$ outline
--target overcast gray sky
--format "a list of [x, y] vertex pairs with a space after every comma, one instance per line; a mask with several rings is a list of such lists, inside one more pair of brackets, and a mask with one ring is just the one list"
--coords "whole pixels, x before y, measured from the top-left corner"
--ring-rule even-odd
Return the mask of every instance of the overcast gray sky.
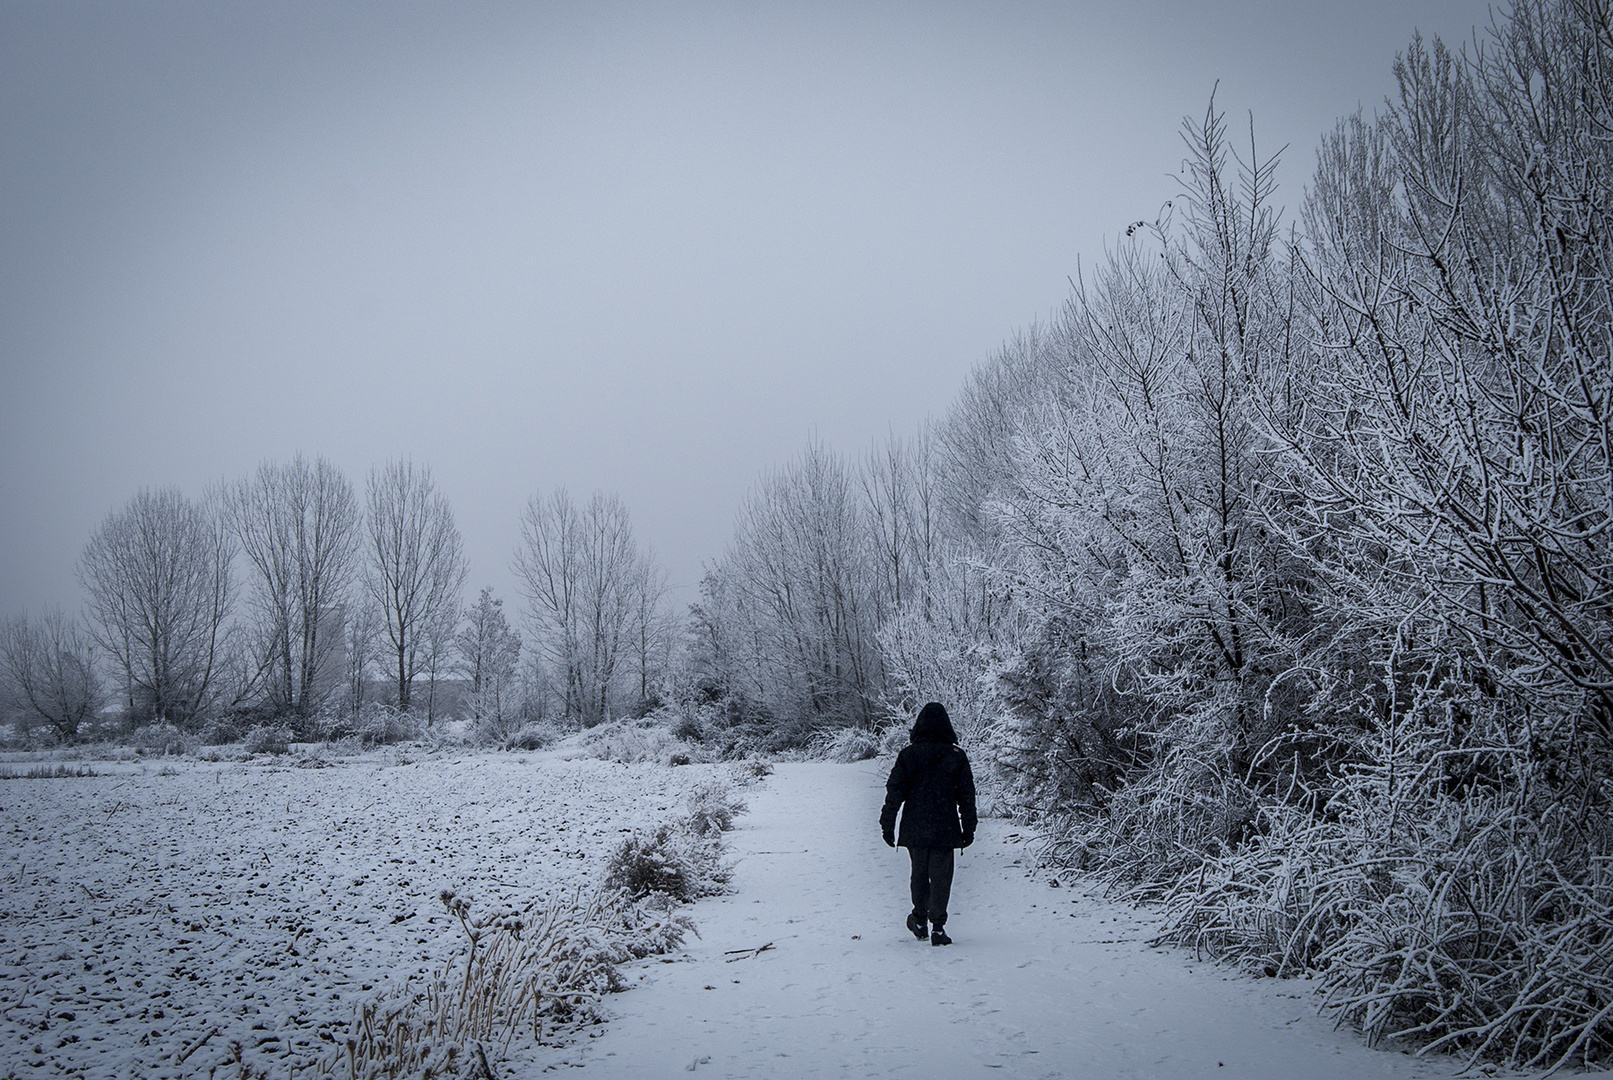
[[727, 541], [735, 507], [763, 469], [789, 459], [814, 433], [845, 452], [944, 412], [966, 372], [1015, 330], [1060, 305], [1077, 264], [1175, 194], [1181, 116], [1202, 111], [1212, 88], [1240, 128], [1251, 109], [1265, 150], [1289, 143], [1280, 196], [1294, 205], [1312, 164], [1317, 134], [1360, 104], [1373, 110], [1393, 88], [1391, 61], [1415, 30], [1461, 40], [1489, 14], [1476, 0], [1225, 3], [1202, 0], [947, 4], [136, 3], [0, 2], [0, 614], [80, 602], [72, 567], [92, 529], [143, 486], [177, 485], [188, 493], [299, 451], [331, 457], [360, 489], [369, 466], [403, 454], [430, 465], [454, 507], [471, 561], [470, 589], [489, 582], [514, 602], [508, 565], [524, 500], [557, 484], [618, 492], [679, 585], [692, 586]]

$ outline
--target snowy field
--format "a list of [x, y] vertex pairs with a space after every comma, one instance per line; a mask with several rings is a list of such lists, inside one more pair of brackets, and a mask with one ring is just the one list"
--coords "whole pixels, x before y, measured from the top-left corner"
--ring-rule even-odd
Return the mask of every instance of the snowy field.
[[235, 1075], [229, 1045], [239, 1043], [248, 1062], [282, 1075], [292, 1063], [314, 1057], [345, 1032], [355, 1003], [390, 981], [438, 967], [463, 944], [437, 897], [447, 887], [473, 899], [477, 911], [520, 906], [557, 891], [595, 883], [622, 834], [680, 813], [687, 791], [725, 769], [564, 761], [550, 754], [465, 756], [417, 760], [391, 750], [310, 768], [260, 763], [212, 763], [183, 759], [88, 764], [98, 776], [0, 780], [0, 1077], [159, 1077]]
[[[355, 1004], [391, 982], [438, 966], [462, 945], [436, 897], [451, 887], [486, 911], [594, 882], [623, 833], [678, 815], [688, 792], [727, 768], [613, 764], [538, 754], [405, 759], [394, 751], [315, 767], [188, 761], [93, 764], [102, 775], [0, 782], [0, 823], [7, 840], [0, 870], [0, 1077], [236, 1077], [229, 1045], [238, 1042], [250, 1063], [280, 1078], [342, 1036]], [[524, 1047], [498, 1066], [501, 1080], [578, 1067], [600, 1077], [722, 1076], [1344, 1079], [1454, 1076], [1461, 1062], [1372, 1049], [1320, 1016], [1306, 981], [1250, 980], [1179, 951], [1151, 948], [1152, 919], [1037, 872], [1031, 838], [1004, 820], [983, 821], [977, 843], [959, 856], [948, 949], [917, 942], [904, 929], [907, 857], [882, 845], [876, 824], [885, 764], [789, 764], [741, 794], [751, 805], [731, 834], [735, 892], [690, 907], [700, 932], [675, 953], [622, 968], [629, 992], [608, 998], [605, 1024], [558, 1046]]]

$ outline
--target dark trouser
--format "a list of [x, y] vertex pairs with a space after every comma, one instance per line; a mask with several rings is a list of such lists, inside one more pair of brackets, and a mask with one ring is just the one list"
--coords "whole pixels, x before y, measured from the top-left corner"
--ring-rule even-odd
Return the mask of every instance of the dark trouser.
[[910, 847], [909, 852], [912, 866], [911, 893], [914, 914], [920, 917], [927, 917], [934, 928], [940, 929], [947, 921], [947, 908], [954, 872], [954, 851], [951, 847], [941, 848]]

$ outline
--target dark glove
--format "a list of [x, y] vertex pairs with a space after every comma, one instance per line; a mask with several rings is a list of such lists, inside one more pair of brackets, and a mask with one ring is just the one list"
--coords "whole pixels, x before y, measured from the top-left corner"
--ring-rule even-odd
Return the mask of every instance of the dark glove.
[[884, 841], [888, 847], [896, 847], [894, 833], [892, 832], [884, 832], [883, 837]]
[[963, 835], [961, 847], [965, 848], [971, 846], [974, 841], [974, 836], [972, 833]]

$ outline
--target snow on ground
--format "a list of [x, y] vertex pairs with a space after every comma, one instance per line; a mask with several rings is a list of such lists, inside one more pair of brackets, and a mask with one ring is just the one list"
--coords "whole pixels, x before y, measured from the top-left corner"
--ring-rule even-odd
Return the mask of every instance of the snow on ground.
[[[201, 1076], [229, 1060], [229, 1042], [240, 1042], [250, 1063], [280, 1072], [344, 1034], [355, 1003], [385, 983], [437, 967], [463, 944], [437, 897], [444, 887], [474, 899], [476, 911], [513, 907], [597, 880], [622, 833], [680, 814], [687, 792], [719, 769], [709, 766], [626, 765], [537, 754], [409, 760], [393, 750], [302, 769], [278, 763], [211, 763], [186, 759], [91, 764], [100, 776], [0, 781], [0, 1076], [107, 1078]], [[177, 1059], [211, 1031], [212, 1037], [181, 1064]]]
[[1034, 855], [1012, 824], [983, 821], [976, 844], [959, 855], [949, 930], [957, 943], [940, 949], [915, 940], [901, 924], [907, 911], [907, 853], [885, 848], [877, 827], [885, 765], [860, 765], [787, 764], [749, 797], [751, 809], [730, 835], [737, 864], [734, 894], [695, 905], [700, 934], [674, 962], [647, 960], [624, 973], [637, 986], [611, 1002], [617, 1013], [600, 1037], [539, 1055], [544, 1067], [579, 1066], [605, 1077], [665, 1077], [685, 1071], [724, 1077], [927, 1077], [1189, 1078], [1315, 1080], [1453, 1075], [1460, 1063], [1367, 1049], [1356, 1035], [1317, 1015], [1315, 997], [1304, 981], [1250, 980], [1180, 951], [1147, 947], [1153, 924], [1147, 916], [1030, 873]]
[[[438, 966], [461, 945], [436, 897], [445, 886], [474, 896], [478, 911], [515, 905], [595, 880], [622, 833], [679, 814], [687, 791], [726, 769], [567, 761], [548, 753], [406, 760], [391, 752], [314, 767], [189, 761], [95, 764], [104, 775], [0, 782], [0, 1076], [206, 1077], [239, 1041], [250, 1062], [282, 1074], [341, 1035], [354, 1005], [385, 983]], [[729, 1077], [1375, 1078], [1452, 1076], [1460, 1063], [1367, 1049], [1353, 1033], [1333, 1029], [1304, 981], [1249, 980], [1179, 951], [1150, 949], [1151, 917], [1035, 874], [1030, 839], [1005, 821], [983, 821], [977, 843], [959, 856], [947, 949], [918, 942], [905, 930], [907, 855], [884, 847], [876, 827], [885, 765], [787, 764], [744, 796], [752, 806], [732, 834], [736, 892], [692, 907], [701, 934], [680, 953], [624, 968], [631, 990], [608, 1001], [611, 1022], [562, 1047], [523, 1047], [499, 1068], [506, 1080], [571, 1066], [604, 1077], [672, 1076], [687, 1071]]]

